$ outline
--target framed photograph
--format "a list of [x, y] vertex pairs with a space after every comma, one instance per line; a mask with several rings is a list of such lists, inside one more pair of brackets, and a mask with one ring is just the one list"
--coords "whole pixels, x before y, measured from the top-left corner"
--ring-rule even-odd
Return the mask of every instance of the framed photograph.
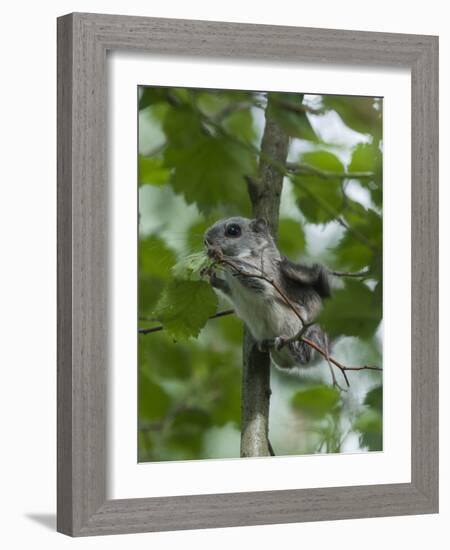
[[58, 21], [58, 531], [76, 536], [432, 513], [438, 512], [438, 37], [72, 13]]

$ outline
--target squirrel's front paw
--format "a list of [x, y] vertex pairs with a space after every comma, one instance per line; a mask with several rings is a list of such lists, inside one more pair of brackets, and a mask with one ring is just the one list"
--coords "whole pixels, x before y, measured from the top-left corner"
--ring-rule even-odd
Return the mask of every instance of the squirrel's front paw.
[[285, 346], [289, 339], [287, 336], [277, 336], [274, 340], [274, 349], [277, 351], [279, 351]]

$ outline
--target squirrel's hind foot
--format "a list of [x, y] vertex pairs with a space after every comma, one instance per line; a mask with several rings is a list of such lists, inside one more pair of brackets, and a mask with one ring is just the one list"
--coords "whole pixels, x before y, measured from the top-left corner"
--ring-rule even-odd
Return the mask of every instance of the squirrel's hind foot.
[[274, 350], [279, 351], [284, 347], [285, 347], [289, 340], [289, 337], [281, 335], [283, 336], [278, 336], [273, 339], [265, 339], [257, 343], [259, 352], [270, 352]]
[[274, 349], [275, 341], [274, 339], [265, 339], [263, 340], [258, 342], [257, 345], [259, 351], [264, 353], [268, 353]]

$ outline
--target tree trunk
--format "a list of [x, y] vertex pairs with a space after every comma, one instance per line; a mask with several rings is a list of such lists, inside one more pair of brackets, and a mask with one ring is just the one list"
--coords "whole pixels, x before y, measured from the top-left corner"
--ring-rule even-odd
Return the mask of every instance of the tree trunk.
[[[270, 456], [270, 446], [268, 436], [270, 393], [270, 354], [258, 351], [253, 338], [246, 326], [244, 330], [241, 408], [241, 457]], [[248, 191], [252, 204], [254, 216], [263, 218], [267, 221], [275, 240], [277, 236], [280, 199], [283, 183], [283, 175], [264, 159], [268, 157], [282, 164], [286, 162], [288, 151], [289, 137], [270, 114], [270, 94], [265, 115], [265, 126], [261, 144], [261, 153], [257, 180], [248, 180]]]

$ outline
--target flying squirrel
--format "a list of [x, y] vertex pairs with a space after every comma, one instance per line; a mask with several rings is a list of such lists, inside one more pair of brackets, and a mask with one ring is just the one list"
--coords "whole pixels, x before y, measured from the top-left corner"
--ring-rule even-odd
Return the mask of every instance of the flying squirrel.
[[[314, 362], [317, 352], [307, 344], [295, 338], [303, 329], [302, 336], [313, 341], [325, 351], [328, 351], [327, 337], [320, 327], [314, 323], [322, 307], [322, 300], [330, 296], [330, 279], [327, 270], [317, 263], [310, 266], [294, 263], [279, 252], [265, 219], [251, 219], [240, 217], [231, 217], [217, 222], [205, 232], [204, 240], [209, 256], [216, 259], [222, 268], [219, 275], [214, 270], [210, 274], [210, 282], [214, 289], [227, 298], [232, 304], [238, 317], [242, 319], [247, 326], [261, 351], [269, 351], [273, 362], [280, 368], [289, 369], [297, 366], [304, 367]], [[251, 272], [263, 277], [250, 277]]]

